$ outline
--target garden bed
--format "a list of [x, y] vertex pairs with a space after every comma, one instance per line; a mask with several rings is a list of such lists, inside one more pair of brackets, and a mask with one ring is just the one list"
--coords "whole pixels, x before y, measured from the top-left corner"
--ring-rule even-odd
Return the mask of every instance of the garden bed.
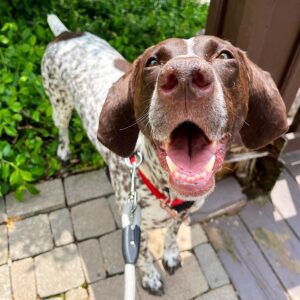
[[144, 2], [135, 0], [131, 1], [85, 1], [73, 0], [66, 3], [62, 1], [53, 1], [49, 3], [38, 3], [34, 0], [20, 1], [3, 0], [0, 5], [0, 9], [3, 13], [0, 22], [0, 55], [2, 63], [0, 69], [0, 196], [14, 190], [17, 199], [21, 199], [26, 188], [32, 193], [38, 192], [32, 184], [38, 180], [61, 176], [104, 166], [104, 162], [88, 139], [82, 127], [80, 119], [75, 113], [70, 125], [70, 141], [72, 154], [69, 163], [63, 167], [57, 157], [56, 152], [58, 141], [58, 132], [53, 123], [51, 107], [43, 89], [40, 72], [40, 62], [46, 46], [53, 37], [46, 22], [47, 13], [54, 13], [58, 15], [70, 30], [86, 30], [102, 37], [126, 57], [131, 62], [149, 46], [169, 37], [191, 37], [205, 27], [208, 5], [198, 3], [198, 1], [152, 0]]

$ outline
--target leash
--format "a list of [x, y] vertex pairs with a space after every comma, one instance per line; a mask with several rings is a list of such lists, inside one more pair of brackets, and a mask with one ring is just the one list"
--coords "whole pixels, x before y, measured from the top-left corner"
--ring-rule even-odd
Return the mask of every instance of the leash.
[[131, 175], [131, 184], [130, 189], [127, 200], [123, 206], [122, 217], [122, 248], [123, 256], [125, 264], [125, 277], [124, 300], [135, 300], [136, 282], [135, 265], [138, 257], [140, 245], [140, 236], [141, 232], [140, 228], [141, 220], [141, 213], [140, 208], [137, 202], [137, 193], [135, 189], [135, 181], [138, 167], [140, 166], [143, 160], [142, 154], [138, 151], [134, 155], [135, 159], [126, 158], [125, 161], [126, 165], [129, 167]]

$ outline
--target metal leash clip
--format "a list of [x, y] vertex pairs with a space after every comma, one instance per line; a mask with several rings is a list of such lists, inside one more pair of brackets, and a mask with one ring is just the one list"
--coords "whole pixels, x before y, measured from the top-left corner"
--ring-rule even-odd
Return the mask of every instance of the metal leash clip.
[[135, 181], [137, 168], [141, 165], [143, 160], [142, 155], [139, 151], [136, 151], [133, 157], [125, 159], [125, 163], [130, 169], [131, 174], [131, 178], [130, 193], [129, 191], [127, 202], [131, 202], [132, 204], [132, 213], [134, 212], [137, 206], [137, 193], [135, 189]]
[[128, 198], [123, 207], [122, 216], [122, 248], [123, 256], [125, 264], [125, 289], [124, 300], [135, 300], [135, 265], [138, 257], [140, 245], [140, 238], [141, 232], [140, 228], [141, 220], [141, 215], [140, 208], [137, 202], [137, 193], [135, 189], [135, 183], [137, 168], [141, 165], [143, 158], [141, 153], [137, 151], [134, 154], [133, 158], [126, 158], [125, 161], [126, 165], [130, 168], [131, 176], [131, 181], [130, 190], [128, 194]]

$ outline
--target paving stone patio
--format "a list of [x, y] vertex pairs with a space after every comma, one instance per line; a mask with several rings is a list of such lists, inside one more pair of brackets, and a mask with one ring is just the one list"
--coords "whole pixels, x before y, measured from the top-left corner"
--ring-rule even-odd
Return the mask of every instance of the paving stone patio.
[[[95, 300], [114, 300], [123, 299], [123, 261], [121, 253], [121, 241], [120, 218], [115, 203], [112, 189], [105, 176], [103, 171], [95, 171], [60, 179], [39, 183], [40, 195], [34, 197], [27, 194], [23, 203], [16, 201], [12, 195], [8, 195], [4, 201], [0, 200], [0, 278], [0, 300], [34, 300], [38, 299]], [[238, 299], [227, 274], [213, 249], [208, 242], [207, 237], [200, 224], [196, 224], [192, 226], [183, 225], [179, 231], [178, 240], [180, 247], [182, 259], [182, 267], [172, 277], [165, 273], [161, 264], [164, 229], [154, 230], [150, 235], [149, 246], [157, 260], [156, 264], [162, 275], [165, 283], [165, 296], [157, 298], [148, 294], [137, 284], [137, 299], [208, 300], [234, 300]]]

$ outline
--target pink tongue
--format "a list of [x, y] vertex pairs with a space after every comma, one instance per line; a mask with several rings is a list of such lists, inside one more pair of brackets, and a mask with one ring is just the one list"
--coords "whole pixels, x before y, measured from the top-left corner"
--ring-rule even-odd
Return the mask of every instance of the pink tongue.
[[175, 165], [183, 171], [187, 173], [194, 173], [202, 170], [205, 165], [209, 160], [213, 154], [211, 148], [203, 134], [199, 131], [200, 132], [191, 131], [193, 132], [187, 132], [181, 129], [176, 135], [175, 139], [169, 147], [167, 153]]

